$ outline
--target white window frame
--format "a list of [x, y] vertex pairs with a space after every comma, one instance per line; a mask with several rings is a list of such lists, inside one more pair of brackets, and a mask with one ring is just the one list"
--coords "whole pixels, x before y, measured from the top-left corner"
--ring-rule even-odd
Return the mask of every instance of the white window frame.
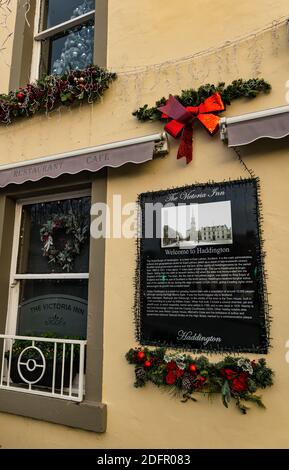
[[41, 14], [42, 2], [45, 0], [36, 0], [36, 4], [34, 26], [34, 41], [33, 48], [31, 69], [30, 80], [33, 81], [37, 80], [39, 77], [39, 69], [41, 57], [41, 41], [47, 39], [51, 38], [55, 35], [59, 33], [63, 32], [95, 18], [95, 9], [94, 9], [87, 13], [78, 17], [59, 24], [50, 28], [40, 31], [41, 21]]
[[43, 202], [50, 202], [58, 200], [73, 199], [90, 196], [91, 198], [91, 191], [87, 189], [88, 190], [66, 192], [58, 194], [22, 199], [16, 201], [14, 230], [11, 263], [9, 290], [5, 335], [15, 335], [16, 333], [18, 314], [20, 287], [21, 280], [30, 279], [50, 279], [54, 280], [65, 279], [85, 279], [89, 280], [89, 273], [63, 273], [41, 274], [17, 274], [17, 268], [18, 256], [20, 244], [20, 237], [22, 217], [22, 212], [23, 206]]

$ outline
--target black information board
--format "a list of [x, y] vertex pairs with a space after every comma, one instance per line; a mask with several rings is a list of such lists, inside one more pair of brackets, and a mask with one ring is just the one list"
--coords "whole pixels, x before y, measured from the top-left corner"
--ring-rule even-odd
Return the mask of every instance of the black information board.
[[266, 353], [268, 348], [267, 313], [268, 308], [263, 269], [259, 224], [258, 191], [258, 179], [250, 179], [221, 183], [194, 185], [176, 189], [140, 194], [139, 201], [141, 220], [139, 246], [139, 260], [137, 268], [137, 327], [138, 339], [142, 345], [161, 345], [197, 351], [229, 351]]

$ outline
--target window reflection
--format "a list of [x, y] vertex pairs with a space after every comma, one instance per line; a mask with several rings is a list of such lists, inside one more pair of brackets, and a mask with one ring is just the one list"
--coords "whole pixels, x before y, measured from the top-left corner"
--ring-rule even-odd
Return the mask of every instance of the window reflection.
[[82, 69], [93, 63], [94, 24], [91, 22], [73, 29], [58, 37], [51, 39], [50, 46], [49, 73], [60, 75], [73, 69]]
[[89, 272], [89, 243], [90, 211], [91, 201], [90, 197], [78, 198], [27, 205], [23, 206], [21, 226], [21, 234], [18, 259], [18, 268], [17, 272], [20, 274], [78, 273]]
[[44, 25], [44, 29], [50, 28], [59, 24], [87, 13], [95, 8], [95, 0], [46, 0], [44, 16], [45, 16]]
[[51, 334], [61, 337], [77, 337], [86, 338], [87, 318], [88, 280], [72, 279], [70, 280], [22, 280], [20, 286], [20, 294], [18, 312], [17, 334], [25, 336], [40, 336]]

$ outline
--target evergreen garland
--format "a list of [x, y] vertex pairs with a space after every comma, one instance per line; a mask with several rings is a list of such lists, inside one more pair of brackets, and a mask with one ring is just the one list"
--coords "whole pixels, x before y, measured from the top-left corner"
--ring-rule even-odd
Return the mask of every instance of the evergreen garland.
[[195, 358], [182, 353], [166, 353], [165, 349], [159, 348], [152, 351], [147, 348], [138, 348], [127, 351], [126, 358], [129, 363], [135, 365], [135, 387], [143, 387], [147, 382], [151, 382], [158, 387], [163, 387], [179, 395], [182, 402], [197, 401], [194, 394], [201, 393], [210, 395], [221, 394], [223, 405], [227, 408], [232, 399], [242, 414], [246, 414], [248, 409], [245, 402], [251, 402], [264, 409], [265, 407], [260, 396], [255, 394], [256, 391], [273, 385], [273, 371], [266, 366], [266, 361], [262, 358], [257, 361], [242, 357], [234, 357], [228, 356], [218, 363], [210, 363], [206, 357], [202, 356]]
[[[261, 93], [269, 93], [271, 89], [271, 85], [263, 79], [253, 78], [255, 79], [244, 80], [242, 79], [234, 80], [230, 85], [226, 86], [224, 82], [220, 82], [217, 86], [210, 84], [200, 86], [197, 90], [193, 89], [183, 90], [180, 95], [174, 95], [177, 100], [184, 106], [198, 106], [207, 98], [217, 92], [219, 92], [225, 105], [230, 105], [233, 100], [244, 97], [245, 98], [255, 98]], [[140, 121], [152, 121], [161, 120], [162, 113], [157, 108], [166, 104], [168, 98], [164, 97], [157, 101], [154, 107], [149, 108], [147, 104], [141, 107], [132, 114]]]
[[41, 111], [49, 112], [55, 109], [61, 105], [70, 105], [75, 102], [84, 101], [92, 103], [100, 99], [100, 98], [109, 87], [110, 83], [117, 78], [117, 75], [97, 66], [89, 66], [82, 70], [72, 70], [61, 75], [47, 75], [38, 80], [34, 83], [28, 84], [25, 88], [21, 88], [9, 92], [9, 94], [0, 94], [0, 123], [5, 124], [10, 124], [19, 117], [29, 117]]

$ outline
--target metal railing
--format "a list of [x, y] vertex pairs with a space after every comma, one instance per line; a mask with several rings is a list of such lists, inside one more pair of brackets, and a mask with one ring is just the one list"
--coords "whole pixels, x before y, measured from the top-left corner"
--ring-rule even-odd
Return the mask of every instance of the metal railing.
[[52, 397], [79, 402], [83, 400], [84, 390], [85, 356], [86, 341], [82, 340], [49, 338], [41, 337], [6, 335], [0, 335], [0, 349], [2, 353], [0, 383], [0, 389], [11, 390], [27, 393]]

